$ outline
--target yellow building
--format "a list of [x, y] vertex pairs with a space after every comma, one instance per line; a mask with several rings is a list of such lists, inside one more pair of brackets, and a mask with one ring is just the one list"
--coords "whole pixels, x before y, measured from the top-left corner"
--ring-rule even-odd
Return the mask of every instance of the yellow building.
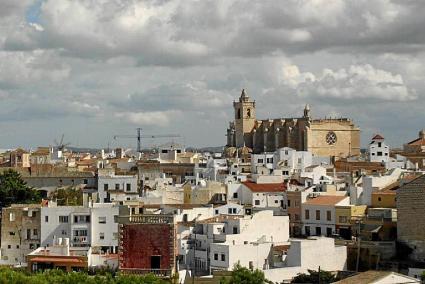
[[252, 149], [254, 153], [259, 153], [269, 151], [271, 152], [283, 147], [289, 147], [299, 151], [311, 151], [314, 155], [321, 156], [335, 156], [340, 157], [355, 156], [360, 154], [360, 130], [349, 118], [336, 118], [312, 119], [310, 108], [307, 104], [304, 109], [302, 117], [292, 118], [280, 118], [261, 120], [256, 119], [256, 106], [255, 101], [251, 100], [243, 89], [239, 100], [233, 103], [234, 111], [234, 121], [230, 122], [227, 132], [227, 147], [234, 147], [238, 148], [246, 146]]
[[336, 221], [336, 230], [338, 234], [342, 237], [346, 239], [350, 239], [353, 231], [352, 226], [356, 224], [356, 220], [361, 220], [365, 217], [367, 206], [365, 205], [342, 205], [335, 207]]
[[198, 187], [192, 188], [192, 185], [190, 183], [186, 183], [183, 187], [184, 195], [184, 204], [206, 204], [214, 202], [218, 202], [222, 201], [225, 202], [226, 188], [222, 183], [209, 181], [205, 187]]

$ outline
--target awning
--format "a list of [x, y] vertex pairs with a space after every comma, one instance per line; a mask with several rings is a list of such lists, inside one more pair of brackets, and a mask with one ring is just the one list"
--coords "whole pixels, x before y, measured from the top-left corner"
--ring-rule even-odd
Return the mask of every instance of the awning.
[[76, 258], [57, 257], [35, 257], [30, 259], [29, 258], [29, 262], [35, 262], [54, 263], [64, 263], [81, 264], [85, 264], [86, 261]]

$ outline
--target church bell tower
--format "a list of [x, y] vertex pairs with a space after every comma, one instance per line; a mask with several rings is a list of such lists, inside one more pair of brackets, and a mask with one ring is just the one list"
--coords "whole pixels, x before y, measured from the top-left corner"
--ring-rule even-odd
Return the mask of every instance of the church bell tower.
[[241, 147], [245, 146], [252, 147], [252, 141], [251, 132], [254, 128], [256, 119], [255, 110], [255, 101], [252, 101], [246, 93], [245, 89], [243, 89], [240, 96], [238, 101], [234, 101], [233, 106], [234, 106], [235, 120], [235, 147]]

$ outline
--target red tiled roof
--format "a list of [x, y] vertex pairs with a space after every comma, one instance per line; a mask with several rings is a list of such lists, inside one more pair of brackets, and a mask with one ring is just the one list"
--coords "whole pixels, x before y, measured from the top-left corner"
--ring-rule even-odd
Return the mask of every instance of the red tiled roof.
[[376, 134], [372, 139], [373, 140], [384, 140], [384, 136], [383, 138], [380, 134]]
[[284, 183], [266, 183], [260, 184], [248, 181], [246, 182], [242, 182], [242, 184], [243, 184], [247, 187], [253, 192], [282, 192], [286, 191], [286, 187]]
[[344, 199], [348, 197], [344, 196], [338, 196], [326, 195], [322, 195], [317, 197], [309, 199], [308, 198], [305, 204], [312, 205], [334, 205], [338, 203]]
[[425, 145], [425, 139], [421, 138], [418, 138], [406, 144], [414, 146], [418, 145], [417, 146]]

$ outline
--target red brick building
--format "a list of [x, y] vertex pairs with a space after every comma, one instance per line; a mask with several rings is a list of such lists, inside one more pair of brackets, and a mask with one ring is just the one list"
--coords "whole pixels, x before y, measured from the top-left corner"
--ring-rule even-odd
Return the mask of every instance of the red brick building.
[[153, 215], [141, 214], [143, 215], [119, 216], [120, 228], [119, 257], [119, 269], [124, 272], [129, 273], [136, 273], [140, 274], [147, 273], [152, 273], [163, 276], [172, 276], [176, 270], [176, 253], [175, 230], [174, 217], [171, 215]]

